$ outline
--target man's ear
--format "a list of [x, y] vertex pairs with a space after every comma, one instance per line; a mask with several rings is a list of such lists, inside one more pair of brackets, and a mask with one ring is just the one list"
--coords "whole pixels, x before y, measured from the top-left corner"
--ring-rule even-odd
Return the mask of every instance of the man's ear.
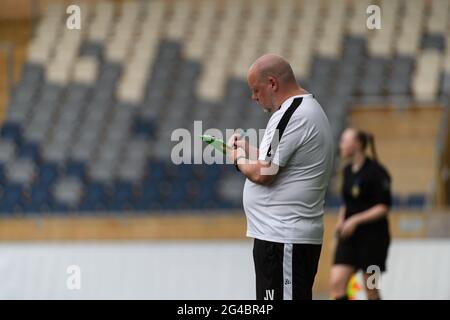
[[278, 82], [276, 78], [271, 76], [269, 76], [268, 79], [270, 86], [273, 91], [277, 91], [278, 89]]

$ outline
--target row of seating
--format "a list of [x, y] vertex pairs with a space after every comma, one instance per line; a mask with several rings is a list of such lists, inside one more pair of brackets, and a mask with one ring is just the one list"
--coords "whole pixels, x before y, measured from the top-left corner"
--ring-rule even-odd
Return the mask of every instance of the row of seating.
[[62, 167], [55, 163], [43, 163], [36, 166], [29, 161], [23, 160], [7, 165], [0, 165], [0, 212], [7, 214], [20, 212], [75, 211], [106, 210], [112, 211], [129, 210], [183, 209], [226, 208], [237, 208], [240, 204], [233, 201], [225, 201], [217, 187], [217, 181], [224, 175], [235, 174], [229, 167], [214, 165], [209, 166], [199, 165], [171, 165], [165, 162], [153, 160], [146, 164], [146, 174], [139, 183], [133, 183], [128, 180], [115, 180], [108, 183], [89, 178], [84, 163], [71, 162]]
[[[329, 118], [336, 142], [345, 125], [348, 112], [355, 99], [371, 104], [377, 99], [402, 96], [408, 99], [436, 99], [439, 94], [445, 94], [450, 82], [445, 32], [441, 22], [427, 22], [425, 28], [414, 28], [414, 34], [421, 41], [416, 51], [400, 50], [399, 38], [379, 30], [369, 31], [366, 26], [368, 1], [343, 1], [287, 0], [278, 5], [266, 0], [238, 1], [183, 0], [173, 2], [154, 0], [146, 2], [133, 1], [85, 3], [82, 8], [85, 17], [81, 31], [63, 28], [65, 11], [61, 2], [50, 2], [38, 25], [21, 78], [13, 93], [8, 109], [7, 121], [2, 126], [0, 144], [0, 165], [3, 171], [1, 199], [8, 199], [3, 211], [108, 210], [171, 208], [188, 206], [192, 200], [192, 208], [241, 206], [243, 177], [232, 170], [205, 181], [195, 176], [150, 174], [159, 163], [171, 163], [171, 153], [176, 142], [170, 139], [175, 129], [184, 128], [194, 133], [194, 121], [200, 119], [203, 129], [265, 128], [269, 116], [251, 101], [245, 75], [253, 59], [267, 51], [280, 53], [290, 60], [301, 84], [318, 98]], [[447, 15], [438, 12], [446, 8], [440, 1], [423, 2], [419, 0], [409, 1], [380, 1], [386, 13], [386, 28], [392, 30], [398, 26], [403, 30], [417, 19], [447, 21]], [[373, 46], [389, 42], [389, 50], [373, 51]], [[189, 157], [195, 157], [202, 149], [193, 149]], [[200, 166], [208, 176], [209, 166]]]

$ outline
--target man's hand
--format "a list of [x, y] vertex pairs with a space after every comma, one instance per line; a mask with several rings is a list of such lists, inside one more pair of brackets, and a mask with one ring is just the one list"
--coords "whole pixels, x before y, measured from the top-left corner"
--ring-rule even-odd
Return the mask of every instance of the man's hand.
[[228, 145], [231, 149], [231, 152], [229, 153], [231, 161], [233, 162], [239, 157], [243, 157], [247, 158], [245, 150], [242, 147], [238, 146], [239, 142], [242, 142], [242, 140], [237, 140], [239, 136], [240, 135], [234, 134], [233, 134], [228, 141]]
[[241, 148], [236, 148], [238, 149], [231, 149], [231, 151], [229, 153], [231, 161], [234, 163], [236, 159], [241, 158], [246, 158], [244, 159], [240, 159], [238, 160], [240, 164], [241, 162], [245, 163], [247, 158], [245, 151]]
[[237, 148], [236, 141], [238, 140], [239, 136], [237, 133], [234, 133], [229, 139], [227, 144], [231, 149], [235, 149]]
[[355, 231], [358, 226], [358, 220], [353, 216], [344, 221], [342, 226], [340, 229], [340, 236], [343, 238], [347, 238], [351, 236]]
[[278, 171], [278, 166], [270, 162], [259, 161], [258, 159], [259, 149], [251, 145], [244, 139], [239, 139], [239, 135], [233, 134], [228, 141], [228, 145], [231, 149], [229, 153], [230, 159], [233, 163], [238, 159], [239, 169], [248, 179], [257, 184], [264, 185], [270, 184], [275, 178]]
[[234, 146], [239, 149], [241, 149], [244, 151], [245, 157], [246, 158], [250, 160], [258, 160], [259, 152], [258, 148], [250, 144], [247, 139], [239, 139], [239, 136], [234, 142]]

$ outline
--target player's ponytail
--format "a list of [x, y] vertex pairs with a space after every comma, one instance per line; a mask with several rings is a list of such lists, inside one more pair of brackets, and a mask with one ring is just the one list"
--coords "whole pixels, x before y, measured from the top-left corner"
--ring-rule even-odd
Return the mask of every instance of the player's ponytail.
[[376, 150], [375, 144], [375, 140], [373, 134], [361, 130], [357, 130], [357, 134], [356, 137], [361, 146], [361, 149], [365, 152], [369, 146], [372, 156], [373, 160], [377, 161], [378, 160], [378, 156]]
[[378, 161], [378, 157], [375, 145], [375, 139], [373, 134], [369, 133], [367, 133], [368, 146], [370, 147], [370, 152], [371, 150], [373, 160]]

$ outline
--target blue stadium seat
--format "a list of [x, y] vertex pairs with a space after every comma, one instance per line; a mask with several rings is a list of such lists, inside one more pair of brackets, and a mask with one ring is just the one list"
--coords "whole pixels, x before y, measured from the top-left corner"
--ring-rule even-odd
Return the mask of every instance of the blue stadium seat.
[[134, 134], [138, 136], [143, 136], [149, 138], [153, 138], [155, 137], [156, 127], [155, 121], [151, 119], [144, 119], [136, 118], [134, 124]]
[[423, 194], [412, 194], [407, 197], [406, 202], [407, 207], [413, 209], [422, 209], [425, 207], [426, 203], [426, 196]]
[[47, 83], [46, 82], [41, 89], [41, 93], [40, 100], [44, 102], [58, 102], [61, 97], [64, 91], [64, 87], [55, 84]]
[[87, 211], [102, 210], [106, 209], [107, 197], [107, 189], [105, 185], [101, 183], [92, 182], [85, 186], [85, 192], [83, 200], [81, 206], [81, 210]]
[[98, 59], [99, 61], [102, 57], [103, 52], [103, 48], [102, 44], [94, 41], [83, 41], [85, 42], [81, 43], [80, 50], [80, 55], [83, 56], [90, 56]]
[[0, 186], [4, 184], [5, 180], [5, 168], [3, 163], [0, 163]]
[[34, 184], [31, 188], [30, 196], [29, 200], [25, 204], [25, 210], [31, 212], [38, 212], [50, 208], [50, 198], [51, 196], [47, 185], [43, 184]]
[[83, 180], [85, 176], [85, 163], [84, 163], [80, 161], [71, 160], [66, 163], [65, 170], [65, 175], [70, 176], [75, 176], [80, 178], [80, 180]]
[[108, 208], [112, 210], [119, 211], [127, 209], [133, 209], [133, 198], [134, 192], [132, 183], [128, 182], [119, 181], [114, 184], [111, 196], [108, 202]]
[[206, 179], [212, 181], [219, 179], [221, 172], [220, 165], [214, 164], [212, 165], [205, 165], [206, 175]]
[[38, 178], [40, 182], [44, 185], [49, 185], [57, 178], [58, 174], [58, 165], [54, 163], [44, 163], [40, 165], [39, 170], [39, 176]]
[[337, 196], [330, 192], [328, 192], [328, 193], [325, 200], [325, 206], [330, 209], [337, 209], [342, 205], [342, 201], [341, 197]]
[[44, 69], [42, 65], [41, 64], [37, 64], [26, 62], [28, 63], [25, 63], [22, 69], [22, 79], [27, 81], [28, 82], [39, 82], [41, 79], [44, 73]]
[[8, 214], [12, 214], [21, 211], [22, 202], [21, 204], [23, 189], [22, 185], [12, 184], [7, 184], [4, 186], [2, 198], [0, 200], [0, 212]]
[[39, 157], [39, 146], [35, 143], [24, 143], [20, 146], [19, 151], [19, 157], [28, 158], [34, 161], [35, 162], [37, 162]]
[[174, 203], [176, 205], [180, 203], [185, 200], [186, 193], [185, 191], [184, 184], [180, 183], [174, 182], [171, 187], [172, 189], [167, 198], [168, 202]]
[[178, 166], [178, 175], [180, 180], [184, 182], [187, 181], [191, 180], [193, 175], [193, 170], [192, 165], [185, 164], [181, 164], [179, 165]]
[[152, 180], [150, 181], [159, 181], [165, 178], [165, 165], [163, 161], [153, 160], [149, 160], [147, 165], [147, 169], [146, 171], [148, 174], [147, 178]]
[[157, 188], [157, 184], [152, 182], [153, 181], [146, 180], [148, 181], [145, 181], [139, 193], [135, 195], [134, 201], [137, 210], [149, 210], [154, 203], [158, 202], [159, 196], [158, 190]]
[[71, 208], [66, 204], [60, 203], [56, 201], [52, 201], [50, 206], [52, 214], [53, 213], [60, 214], [64, 214], [74, 209], [72, 208]]
[[17, 144], [20, 144], [21, 138], [21, 129], [19, 124], [10, 122], [5, 122], [2, 127], [0, 132], [2, 137], [13, 141]]
[[392, 208], [397, 209], [395, 208], [399, 208], [403, 206], [403, 201], [401, 197], [395, 194], [393, 195], [392, 196]]
[[446, 44], [446, 40], [444, 35], [435, 33], [425, 33], [427, 34], [423, 34], [422, 39], [421, 45], [422, 49], [433, 49], [437, 50], [444, 51]]

